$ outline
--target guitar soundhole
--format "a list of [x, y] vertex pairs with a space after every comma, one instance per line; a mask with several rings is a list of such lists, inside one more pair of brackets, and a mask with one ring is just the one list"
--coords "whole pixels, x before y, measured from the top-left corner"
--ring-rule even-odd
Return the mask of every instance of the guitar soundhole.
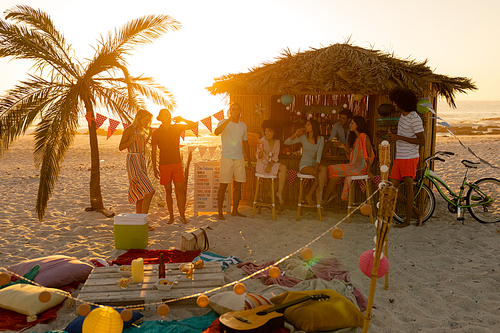
[[268, 314], [268, 312], [264, 311], [260, 311], [256, 313], [256, 314], [260, 316], [264, 316]]

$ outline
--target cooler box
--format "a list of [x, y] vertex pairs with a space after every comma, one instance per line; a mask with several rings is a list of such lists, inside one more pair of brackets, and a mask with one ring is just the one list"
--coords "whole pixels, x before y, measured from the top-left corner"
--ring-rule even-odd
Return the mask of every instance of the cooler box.
[[114, 229], [115, 249], [121, 249], [125, 250], [132, 249], [145, 249], [148, 244], [148, 214], [120, 214], [114, 217]]

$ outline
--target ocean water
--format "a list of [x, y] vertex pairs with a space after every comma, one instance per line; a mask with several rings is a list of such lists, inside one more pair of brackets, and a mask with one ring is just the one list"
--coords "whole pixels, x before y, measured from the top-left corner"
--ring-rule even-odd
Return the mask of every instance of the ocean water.
[[444, 101], [439, 101], [437, 105], [437, 115], [453, 127], [458, 126], [476, 127], [477, 126], [496, 127], [500, 127], [500, 101], [456, 101], [456, 109], [452, 108]]

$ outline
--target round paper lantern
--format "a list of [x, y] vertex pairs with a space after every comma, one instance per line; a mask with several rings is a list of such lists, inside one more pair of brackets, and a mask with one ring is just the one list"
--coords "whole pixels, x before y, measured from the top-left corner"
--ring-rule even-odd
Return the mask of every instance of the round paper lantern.
[[366, 216], [370, 215], [371, 211], [372, 213], [372, 209], [371, 205], [367, 204], [363, 204], [360, 208], [360, 212], [364, 215]]
[[321, 113], [321, 117], [323, 118], [327, 115], [325, 113]]
[[246, 290], [245, 285], [241, 283], [237, 283], [237, 285], [236, 283], [233, 289], [234, 291], [237, 295], [242, 295], [245, 291]]
[[0, 273], [0, 285], [5, 285], [10, 282], [11, 278], [11, 276], [7, 273], [4, 272]]
[[332, 236], [334, 239], [338, 239], [342, 238], [343, 234], [343, 231], [339, 228], [334, 228], [332, 231]]
[[389, 142], [387, 140], [383, 140], [381, 143], [382, 146], [385, 147], [389, 146]]
[[117, 311], [110, 307], [100, 307], [95, 309], [89, 313], [84, 321], [82, 328], [82, 333], [92, 333], [96, 332], [111, 333], [121, 333], [123, 329], [123, 322], [120, 315]]
[[169, 308], [166, 304], [162, 304], [158, 306], [157, 311], [158, 315], [162, 316], [162, 317], [166, 316], [169, 312]]
[[301, 111], [297, 111], [296, 113], [299, 117], [301, 115]]
[[290, 105], [293, 101], [293, 96], [289, 94], [285, 94], [281, 96], [281, 103], [286, 106]]
[[269, 269], [269, 276], [272, 278], [278, 278], [280, 274], [280, 269], [277, 267], [273, 267]]
[[310, 248], [306, 248], [302, 250], [302, 257], [307, 260], [311, 258], [312, 258], [313, 254], [313, 252]]
[[290, 110], [290, 106], [286, 106], [286, 110]]
[[389, 168], [387, 165], [383, 165], [381, 166], [380, 167], [380, 171], [383, 173], [388, 172]]
[[39, 298], [38, 296], [40, 302], [45, 303], [49, 302], [51, 298], [51, 293], [47, 291], [43, 291], [39, 294]]
[[90, 305], [88, 304], [81, 304], [78, 308], [78, 314], [81, 316], [87, 316], [89, 313], [91, 309]]
[[209, 305], [209, 300], [207, 296], [205, 295], [201, 295], [197, 298], [197, 302], [196, 300], [198, 306], [203, 308]]
[[[373, 255], [375, 251], [371, 250], [366, 251], [360, 256], [358, 264], [360, 269], [366, 276], [371, 277], [373, 267], [374, 259]], [[389, 267], [389, 263], [387, 257], [383, 256], [379, 263], [378, 274], [378, 278], [383, 277], [387, 272]]]
[[432, 109], [433, 111], [433, 107], [431, 102], [427, 99], [422, 99], [417, 102], [417, 110], [420, 114], [424, 114], [428, 112]]
[[123, 322], [126, 322], [132, 319], [133, 313], [130, 309], [124, 309], [121, 313], [120, 315]]
[[363, 99], [363, 94], [355, 94], [353, 99], [356, 101], [358, 101], [362, 99]]

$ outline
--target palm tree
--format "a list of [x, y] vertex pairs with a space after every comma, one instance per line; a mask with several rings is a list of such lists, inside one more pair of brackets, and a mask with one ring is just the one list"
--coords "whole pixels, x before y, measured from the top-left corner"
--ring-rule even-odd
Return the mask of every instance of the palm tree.
[[[125, 58], [139, 45], [151, 43], [170, 30], [174, 31], [180, 29], [180, 23], [165, 15], [149, 15], [128, 22], [113, 34], [109, 32], [105, 38], [101, 35], [94, 58], [83, 63], [76, 58], [71, 47], [56, 28], [47, 13], [21, 4], [5, 11], [5, 21], [0, 20], [0, 57], [31, 60], [34, 64], [27, 80], [20, 82], [0, 97], [0, 157], [5, 152], [17, 137], [24, 134], [31, 124], [36, 123], [34, 151], [35, 165], [40, 168], [40, 177], [36, 208], [39, 220], [43, 219], [49, 198], [57, 181], [60, 170], [60, 163], [68, 148], [72, 144], [78, 125], [79, 116], [86, 115], [87, 119], [94, 119], [96, 109], [105, 108], [113, 115], [125, 123], [129, 123], [138, 108], [145, 107], [144, 98], [171, 109], [175, 104], [172, 94], [149, 77], [134, 77], [130, 75]], [[104, 209], [100, 185], [99, 153], [95, 121], [88, 122], [91, 152], [90, 207], [86, 209], [99, 211], [109, 216], [115, 214]]]

